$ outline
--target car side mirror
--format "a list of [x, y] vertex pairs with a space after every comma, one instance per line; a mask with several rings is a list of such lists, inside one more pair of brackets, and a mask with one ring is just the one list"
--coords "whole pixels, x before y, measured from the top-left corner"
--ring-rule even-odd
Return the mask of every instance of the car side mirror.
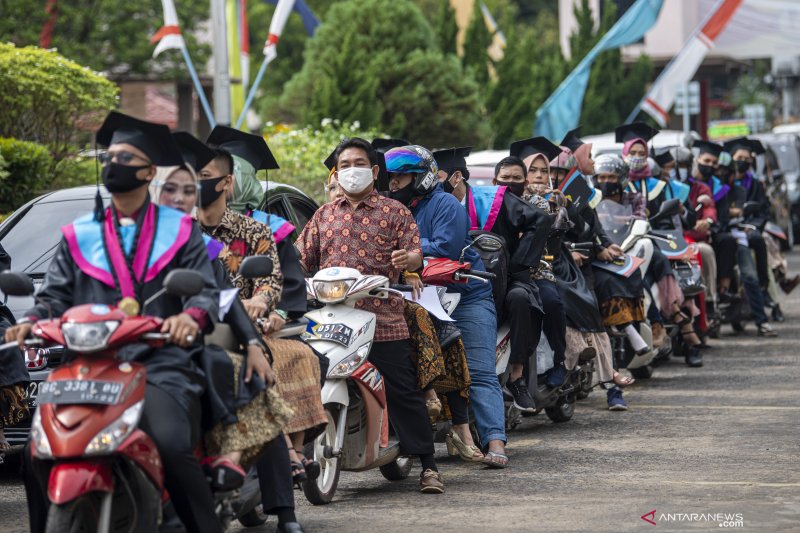
[[27, 275], [23, 273], [10, 271], [4, 271], [0, 273], [0, 289], [8, 296], [22, 297], [34, 295], [35, 290], [32, 279]]
[[243, 260], [237, 273], [239, 277], [250, 279], [266, 277], [272, 273], [273, 269], [273, 262], [270, 257], [261, 255], [247, 257]]
[[197, 295], [202, 291], [206, 283], [204, 277], [198, 272], [187, 269], [175, 269], [168, 273], [163, 284], [166, 293], [171, 295], [185, 298]]

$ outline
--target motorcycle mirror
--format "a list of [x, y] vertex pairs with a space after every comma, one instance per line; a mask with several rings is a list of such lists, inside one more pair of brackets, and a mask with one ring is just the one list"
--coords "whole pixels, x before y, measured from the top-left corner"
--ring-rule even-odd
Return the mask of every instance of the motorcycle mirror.
[[459, 258], [459, 262], [463, 262], [466, 251], [470, 248], [474, 246], [482, 241], [487, 239], [491, 240], [490, 236], [486, 234], [480, 234], [473, 237], [472, 242], [463, 248]]
[[270, 257], [262, 255], [251, 256], [244, 259], [238, 271], [238, 275], [244, 278], [250, 279], [257, 278], [262, 278], [271, 274], [273, 270], [273, 262]]
[[190, 297], [200, 293], [205, 286], [205, 280], [199, 272], [187, 269], [176, 269], [168, 273], [164, 281], [164, 288], [167, 293], [174, 296], [185, 297]]
[[24, 273], [8, 271], [0, 272], [0, 289], [8, 296], [14, 296], [21, 297], [33, 295], [35, 291], [32, 279]]
[[758, 214], [760, 207], [760, 203], [756, 202], [749, 201], [744, 203], [743, 210], [743, 216], [746, 217], [752, 216]]
[[676, 198], [669, 200], [665, 201], [661, 206], [657, 214], [650, 218], [650, 222], [654, 223], [661, 220], [670, 218], [680, 212], [681, 201]]

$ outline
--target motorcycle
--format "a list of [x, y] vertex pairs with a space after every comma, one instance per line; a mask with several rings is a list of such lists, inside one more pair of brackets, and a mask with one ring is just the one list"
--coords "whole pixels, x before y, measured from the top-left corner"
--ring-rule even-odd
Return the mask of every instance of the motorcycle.
[[363, 275], [356, 269], [341, 267], [321, 269], [313, 278], [305, 280], [308, 298], [321, 304], [321, 308], [310, 311], [304, 316], [308, 320], [303, 337], [313, 348], [330, 359], [330, 367], [321, 393], [328, 420], [325, 431], [305, 447], [304, 454], [320, 463], [321, 471], [318, 478], [303, 485], [305, 496], [314, 506], [332, 502], [338, 484], [341, 471], [363, 471], [378, 468], [386, 479], [392, 481], [405, 479], [411, 471], [412, 459], [399, 456], [399, 444], [388, 441], [388, 418], [384, 380], [380, 372], [367, 361], [373, 343], [376, 321], [375, 314], [353, 308], [358, 301], [365, 298], [388, 298], [390, 294], [403, 294], [391, 288], [385, 276]]
[[[119, 361], [116, 356], [119, 349], [134, 342], [158, 346], [168, 341], [168, 334], [160, 333], [162, 318], [143, 315], [130, 316], [120, 308], [103, 304], [84, 304], [70, 308], [61, 317], [37, 321], [32, 328], [33, 338], [25, 341], [26, 346], [35, 347], [64, 344], [73, 354], [71, 361], [58, 367], [40, 387], [37, 408], [31, 426], [31, 440], [33, 461], [47, 461], [52, 464], [46, 493], [51, 503], [47, 521], [47, 532], [78, 531], [110, 532], [123, 525], [133, 531], [156, 531], [162, 515], [163, 469], [158, 450], [150, 437], [137, 427], [142, 414], [145, 400], [146, 370], [140, 363]], [[142, 309], [164, 293], [185, 298], [199, 293], [206, 283], [200, 273], [178, 268], [167, 275], [162, 289], [146, 301]], [[0, 287], [7, 295], [30, 296], [35, 292], [30, 278], [20, 273], [0, 272]], [[215, 511], [222, 526], [227, 527], [234, 515], [231, 505], [236, 491], [214, 492]]]

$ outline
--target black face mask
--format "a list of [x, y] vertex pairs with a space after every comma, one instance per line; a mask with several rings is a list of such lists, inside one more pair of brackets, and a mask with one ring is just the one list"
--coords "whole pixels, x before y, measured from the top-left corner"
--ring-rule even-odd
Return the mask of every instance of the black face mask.
[[703, 176], [704, 180], [708, 180], [712, 178], [716, 169], [713, 166], [700, 164], [698, 163], [697, 167], [700, 174]]
[[123, 193], [132, 191], [141, 187], [147, 185], [147, 181], [141, 180], [136, 177], [138, 171], [149, 168], [151, 165], [137, 166], [128, 166], [112, 162], [104, 166], [101, 173], [102, 180], [107, 190], [111, 193]]
[[396, 191], [389, 191], [389, 197], [394, 200], [398, 201], [404, 205], [408, 206], [415, 197], [414, 183], [413, 181], [406, 186]]
[[737, 173], [742, 174], [746, 172], [750, 169], [751, 163], [747, 161], [738, 160], [734, 162], [736, 166], [736, 169]]
[[501, 184], [506, 186], [511, 193], [517, 196], [523, 196], [525, 187], [525, 183], [519, 183], [513, 182], [515, 183], [509, 183]]
[[451, 183], [450, 180], [452, 176], [449, 176], [443, 183], [443, 188], [446, 193], [451, 193], [454, 191], [454, 187]]
[[200, 182], [199, 206], [202, 208], [210, 205], [218, 199], [225, 190], [217, 191], [216, 186], [228, 176], [222, 176], [217, 178], [205, 179]]
[[597, 188], [602, 192], [604, 198], [607, 198], [613, 196], [621, 195], [623, 191], [622, 185], [618, 182], [606, 182], [599, 184]]

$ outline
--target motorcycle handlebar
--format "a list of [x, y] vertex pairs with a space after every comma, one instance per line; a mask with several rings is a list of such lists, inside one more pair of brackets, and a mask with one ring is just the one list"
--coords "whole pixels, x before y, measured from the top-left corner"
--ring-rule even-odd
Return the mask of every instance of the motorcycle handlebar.
[[170, 339], [170, 333], [158, 333], [152, 332], [150, 333], [146, 333], [141, 336], [141, 339], [147, 341], [147, 340], [154, 341], [161, 341], [161, 340], [165, 341]]
[[470, 270], [468, 274], [466, 275], [469, 275], [476, 276], [480, 278], [492, 280], [496, 278], [495, 274], [490, 272], [474, 270]]
[[[25, 339], [24, 343], [26, 347], [42, 346], [44, 343], [39, 339]], [[0, 345], [0, 351], [10, 348], [17, 347], [19, 343], [16, 341], [12, 341]]]

